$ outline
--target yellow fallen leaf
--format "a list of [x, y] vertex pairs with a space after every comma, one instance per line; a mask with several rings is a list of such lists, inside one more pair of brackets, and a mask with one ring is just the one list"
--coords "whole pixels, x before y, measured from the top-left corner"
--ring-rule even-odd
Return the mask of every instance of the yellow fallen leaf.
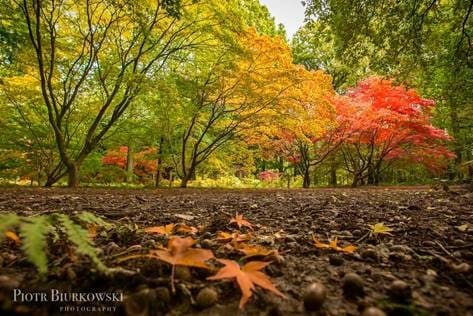
[[11, 231], [6, 231], [4, 234], [6, 238], [7, 238], [14, 241], [16, 244], [20, 244], [20, 239], [19, 237], [15, 232]]

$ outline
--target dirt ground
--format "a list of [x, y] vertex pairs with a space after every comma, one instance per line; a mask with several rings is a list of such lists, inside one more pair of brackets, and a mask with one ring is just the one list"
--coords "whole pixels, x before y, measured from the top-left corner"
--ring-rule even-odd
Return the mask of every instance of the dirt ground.
[[[17, 287], [32, 292], [53, 289], [76, 292], [124, 292], [126, 303], [117, 305], [113, 314], [156, 315], [359, 315], [369, 306], [377, 307], [389, 315], [473, 315], [473, 194], [459, 187], [451, 188], [449, 192], [411, 187], [399, 188], [286, 190], [216, 190], [178, 189], [173, 190], [41, 189], [16, 188], [0, 189], [0, 212], [13, 211], [21, 215], [57, 212], [73, 214], [80, 210], [93, 212], [116, 226], [94, 238], [102, 259], [110, 267], [122, 266], [123, 270], [107, 276], [95, 272], [89, 260], [61, 250], [60, 240], [49, 249], [50, 270], [47, 280], [39, 280], [35, 268], [27, 262], [16, 244], [9, 240], [0, 243], [0, 314], [45, 315], [60, 315], [59, 303], [48, 302], [26, 303], [12, 303], [12, 289]], [[237, 212], [254, 225], [253, 242], [278, 251], [278, 255], [252, 259], [273, 261], [265, 270], [279, 290], [288, 297], [284, 299], [258, 288], [242, 312], [237, 309], [241, 293], [233, 282], [216, 282], [205, 279], [216, 272], [199, 269], [176, 270], [176, 292], [171, 291], [169, 265], [155, 260], [139, 259], [116, 263], [120, 256], [144, 253], [160, 244], [166, 244], [166, 237], [140, 232], [137, 228], [177, 223], [204, 227], [195, 235], [198, 247], [211, 249], [216, 257], [238, 260], [243, 256], [215, 240], [218, 231], [232, 231], [236, 228], [228, 222]], [[304, 308], [303, 292], [314, 281], [326, 287], [327, 295], [320, 310], [313, 312]], [[332, 249], [321, 249], [314, 246], [312, 235], [324, 242], [337, 236], [341, 246], [354, 245], [359, 248], [352, 254], [338, 252]], [[205, 309], [196, 302], [197, 293], [204, 288], [212, 288], [218, 295], [218, 301]], [[390, 235], [369, 236], [369, 225], [382, 222], [393, 229]], [[349, 281], [350, 273], [356, 273], [360, 278]], [[69, 314], [95, 314], [91, 312], [74, 313]]]

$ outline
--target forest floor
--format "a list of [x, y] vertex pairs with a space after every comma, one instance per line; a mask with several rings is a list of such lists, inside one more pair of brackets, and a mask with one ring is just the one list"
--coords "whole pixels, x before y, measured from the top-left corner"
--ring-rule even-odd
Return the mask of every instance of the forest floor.
[[[117, 314], [124, 313], [125, 306], [132, 315], [235, 315], [297, 315], [310, 314], [304, 307], [302, 294], [309, 283], [318, 282], [325, 286], [328, 293], [321, 310], [313, 315], [359, 315], [368, 306], [376, 306], [389, 315], [473, 315], [473, 193], [458, 187], [451, 188], [449, 192], [431, 190], [425, 187], [395, 188], [282, 190], [234, 190], [188, 189], [156, 190], [88, 189], [36, 189], [20, 188], [0, 189], [0, 212], [13, 211], [22, 215], [56, 212], [71, 214], [81, 211], [89, 211], [101, 216], [117, 227], [95, 237], [95, 242], [105, 263], [111, 267], [122, 266], [125, 270], [106, 276], [94, 271], [88, 260], [57, 249], [64, 249], [57, 245], [49, 250], [50, 270], [47, 281], [38, 280], [34, 267], [27, 263], [14, 241], [4, 241], [0, 246], [0, 314], [48, 315], [59, 314], [59, 302], [12, 303], [12, 288], [19, 287], [30, 292], [58, 289], [64, 292], [110, 292], [123, 291], [126, 303], [117, 307]], [[116, 259], [122, 256], [143, 253], [161, 243], [166, 244], [165, 237], [135, 230], [139, 228], [185, 222], [188, 226], [204, 226], [195, 236], [198, 247], [211, 249], [217, 257], [238, 260], [243, 256], [216, 240], [217, 232], [236, 230], [229, 222], [237, 212], [254, 225], [253, 239], [256, 243], [279, 251], [257, 260], [270, 259], [274, 262], [264, 269], [279, 290], [286, 295], [287, 300], [258, 288], [242, 312], [237, 311], [241, 292], [233, 282], [220, 282], [205, 280], [216, 272], [196, 268], [176, 270], [176, 293], [171, 293], [169, 265], [155, 260], [145, 259], [129, 260], [118, 264]], [[352, 254], [314, 247], [312, 234], [322, 242], [337, 236], [340, 246], [353, 245], [359, 248]], [[218, 301], [209, 308], [199, 308], [195, 302], [197, 294], [203, 287], [210, 287], [218, 293]], [[369, 224], [383, 223], [392, 228], [391, 234], [369, 235]], [[361, 279], [347, 280], [348, 273], [356, 273]]]

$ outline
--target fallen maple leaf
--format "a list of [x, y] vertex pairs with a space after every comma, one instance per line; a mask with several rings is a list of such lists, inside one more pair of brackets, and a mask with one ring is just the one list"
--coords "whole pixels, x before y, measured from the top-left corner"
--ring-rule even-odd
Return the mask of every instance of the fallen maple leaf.
[[197, 242], [193, 238], [189, 237], [184, 238], [176, 237], [172, 237], [168, 242], [167, 249], [157, 250], [151, 250], [150, 254], [156, 257], [161, 260], [166, 262], [172, 265], [180, 265], [185, 266], [205, 268], [209, 268], [205, 261], [210, 259], [214, 257], [214, 256], [211, 250], [194, 248], [190, 248]]
[[184, 233], [188, 233], [193, 235], [197, 233], [198, 231], [198, 229], [196, 227], [187, 225], [185, 224], [179, 224], [177, 230], [177, 232]]
[[182, 266], [195, 267], [207, 269], [210, 267], [204, 262], [215, 257], [214, 256], [211, 250], [206, 249], [190, 248], [197, 242], [191, 237], [182, 238], [175, 236], [169, 239], [167, 247], [159, 250], [150, 250], [148, 254], [132, 255], [119, 259], [119, 261], [123, 261], [131, 259], [147, 257], [163, 261], [172, 265], [171, 284], [173, 292], [175, 292], [174, 283], [175, 266]]
[[219, 241], [226, 242], [231, 241], [232, 243], [235, 242], [240, 242], [247, 241], [251, 238], [250, 235], [246, 234], [241, 234], [234, 232], [236, 233], [224, 232], [220, 231], [217, 233], [217, 237], [216, 240]]
[[242, 245], [238, 245], [235, 249], [245, 254], [244, 258], [248, 258], [257, 256], [261, 256], [278, 255], [277, 250], [269, 249], [266, 248], [260, 245], [252, 245], [244, 244]]
[[370, 235], [378, 236], [379, 234], [390, 235], [392, 236], [393, 235], [389, 232], [393, 231], [393, 229], [385, 225], [384, 224], [382, 221], [381, 223], [377, 223], [373, 225], [367, 225], [370, 227], [371, 231], [370, 230]]
[[4, 234], [6, 238], [7, 238], [13, 241], [18, 245], [21, 243], [19, 236], [14, 232], [12, 231], [6, 231]]
[[207, 278], [208, 280], [235, 279], [242, 292], [242, 296], [239, 304], [239, 308], [242, 309], [252, 295], [252, 292], [255, 288], [255, 284], [274, 293], [279, 296], [285, 298], [285, 295], [278, 290], [272, 283], [267, 275], [260, 271], [265, 267], [271, 263], [269, 262], [254, 261], [246, 263], [241, 269], [239, 264], [233, 260], [217, 259], [217, 261], [225, 265], [225, 266], [218, 271], [215, 275]]
[[315, 236], [312, 236], [314, 242], [314, 246], [317, 248], [326, 249], [332, 249], [340, 252], [349, 253], [353, 253], [357, 248], [357, 247], [353, 245], [349, 245], [344, 247], [339, 247], [338, 244], [338, 238], [336, 237], [333, 239], [329, 240], [328, 244], [320, 242]]
[[253, 230], [252, 224], [246, 220], [244, 218], [243, 220], [243, 215], [238, 215], [240, 214], [236, 213], [235, 217], [230, 220], [229, 224], [236, 223], [239, 229], [244, 226], [244, 227], [248, 227], [249, 229]]
[[147, 233], [154, 233], [168, 236], [172, 234], [174, 230], [175, 224], [167, 224], [169, 225], [160, 226], [156, 226], [144, 228], [143, 231]]

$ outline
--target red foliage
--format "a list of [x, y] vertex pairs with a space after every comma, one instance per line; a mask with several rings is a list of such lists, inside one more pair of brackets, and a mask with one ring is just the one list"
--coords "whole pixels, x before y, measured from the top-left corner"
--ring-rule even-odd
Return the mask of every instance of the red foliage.
[[447, 161], [454, 156], [443, 144], [452, 138], [443, 130], [433, 127], [430, 122], [432, 110], [435, 105], [434, 101], [421, 98], [414, 89], [406, 89], [403, 85], [395, 86], [391, 80], [386, 80], [379, 77], [371, 77], [361, 82], [354, 88], [350, 90], [343, 96], [333, 97], [332, 102], [337, 112], [338, 133], [343, 134], [346, 144], [352, 144], [352, 151], [356, 150], [359, 155], [372, 155], [371, 159], [379, 161], [388, 161], [401, 160], [412, 163], [421, 163], [433, 172], [439, 172], [445, 167]]
[[280, 173], [272, 170], [266, 170], [268, 171], [263, 171], [258, 174], [258, 178], [262, 181], [271, 181], [278, 180], [280, 176]]
[[[134, 168], [133, 172], [138, 176], [142, 177], [149, 176], [155, 173], [157, 168], [156, 161], [156, 148], [149, 147], [137, 153], [133, 154]], [[128, 146], [122, 146], [115, 150], [108, 150], [106, 155], [102, 159], [102, 163], [105, 165], [114, 165], [122, 169], [126, 168], [128, 150]]]

